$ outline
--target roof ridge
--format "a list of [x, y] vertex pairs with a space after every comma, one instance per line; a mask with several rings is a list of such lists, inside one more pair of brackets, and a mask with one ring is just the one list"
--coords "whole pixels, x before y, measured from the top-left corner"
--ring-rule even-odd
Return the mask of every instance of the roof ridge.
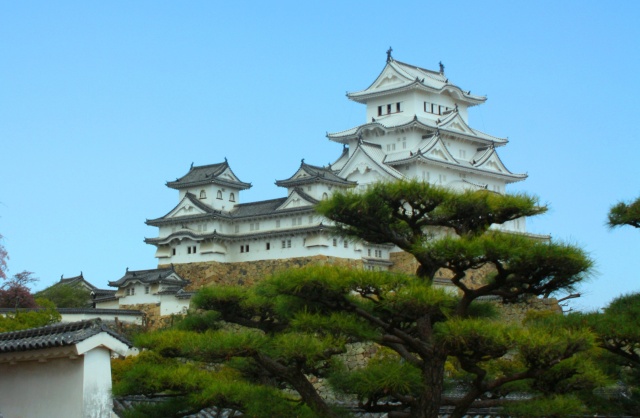
[[0, 333], [0, 341], [4, 341], [19, 338], [25, 338], [48, 335], [58, 332], [73, 332], [92, 327], [92, 326], [97, 325], [103, 326], [101, 318], [93, 318], [95, 319], [85, 320], [69, 323], [59, 323], [33, 328], [15, 331]]

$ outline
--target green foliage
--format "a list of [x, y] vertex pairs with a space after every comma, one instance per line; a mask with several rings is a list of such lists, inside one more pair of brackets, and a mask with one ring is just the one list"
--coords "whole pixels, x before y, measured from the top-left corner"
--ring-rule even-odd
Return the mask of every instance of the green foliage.
[[[614, 402], [606, 402], [607, 407], [614, 405], [618, 408], [607, 408], [615, 412], [632, 414], [640, 410], [640, 327], [637, 320], [640, 314], [640, 292], [621, 296], [613, 300], [602, 312], [582, 313], [575, 313], [566, 317], [566, 326], [575, 329], [588, 329], [595, 333], [598, 346], [607, 351], [599, 355], [597, 363], [599, 369], [609, 374], [619, 384], [618, 388], [611, 385], [602, 385], [604, 393], [614, 392], [618, 394]], [[624, 396], [620, 396], [623, 392]]]
[[247, 417], [265, 418], [280, 417], [316, 417], [307, 407], [301, 405], [274, 388], [253, 384], [243, 379], [238, 372], [228, 368], [222, 367], [215, 371], [208, 370], [195, 363], [185, 363], [164, 357], [150, 351], [144, 351], [136, 358], [114, 361], [112, 365], [114, 378], [113, 393], [117, 396], [140, 394], [151, 396], [164, 395], [163, 401], [159, 403], [142, 404], [129, 413], [128, 417], [182, 417], [189, 413], [193, 413], [212, 405], [222, 408], [241, 409]]
[[81, 286], [76, 286], [57, 283], [35, 294], [35, 297], [48, 299], [53, 302], [56, 307], [61, 308], [81, 308], [88, 307], [91, 300], [90, 291]]
[[636, 228], [640, 228], [640, 198], [639, 198], [631, 202], [620, 202], [611, 207], [610, 210], [607, 223], [609, 227], [613, 228], [626, 225], [632, 226]]
[[0, 332], [7, 332], [40, 327], [53, 324], [60, 321], [61, 317], [56, 308], [50, 301], [43, 299], [37, 299], [36, 302], [41, 308], [37, 310], [17, 310], [14, 312], [8, 313], [4, 316], [0, 315]]
[[417, 395], [423, 383], [420, 374], [420, 370], [414, 366], [404, 361], [398, 355], [391, 355], [387, 353], [371, 360], [366, 367], [349, 372], [344, 368], [339, 368], [331, 375], [330, 380], [333, 387], [345, 393], [354, 394], [358, 396], [359, 401], [364, 402], [370, 400], [379, 400], [394, 395]]
[[582, 401], [576, 397], [572, 396], [565, 396], [562, 395], [545, 398], [537, 398], [522, 402], [507, 404], [504, 409], [505, 415], [526, 418], [547, 417], [551, 418], [571, 416], [575, 416], [585, 412], [585, 408]]
[[436, 335], [439, 341], [445, 348], [449, 355], [479, 362], [485, 361], [502, 357], [515, 347], [518, 340], [520, 328], [514, 325], [479, 319], [454, 318], [436, 325]]
[[[364, 410], [436, 417], [439, 405], [455, 405], [453, 417], [461, 417], [473, 403], [503, 402], [505, 394], [522, 390], [536, 396], [535, 402], [547, 402], [550, 417], [572, 402], [565, 397], [552, 397], [553, 391], [586, 393], [600, 376], [588, 374], [582, 366], [590, 363], [579, 356], [591, 349], [595, 340], [590, 330], [563, 326], [559, 321], [545, 317], [531, 318], [524, 324], [506, 324], [495, 321], [495, 310], [480, 297], [493, 296], [509, 302], [573, 290], [589, 273], [592, 263], [583, 250], [570, 245], [490, 230], [491, 225], [546, 212], [536, 198], [524, 195], [502, 195], [486, 191], [455, 192], [416, 181], [374, 184], [363, 192], [339, 192], [319, 205], [319, 211], [336, 223], [336, 233], [373, 243], [391, 243], [413, 255], [421, 267], [414, 276], [325, 266], [295, 269], [279, 273], [248, 288], [225, 286], [205, 288], [192, 301], [195, 310], [172, 329], [138, 337], [136, 343], [157, 353], [165, 360], [186, 359], [194, 363], [171, 363], [171, 367], [186, 368], [183, 385], [174, 387], [159, 370], [144, 369], [139, 376], [157, 376], [148, 393], [168, 391], [189, 399], [188, 405], [233, 405], [249, 416], [266, 411], [260, 396], [275, 398], [268, 410], [273, 416], [288, 416], [299, 407], [323, 417], [343, 417], [325, 403], [306, 376], [330, 376], [337, 390], [358, 395]], [[383, 346], [386, 354], [371, 361], [364, 369], [349, 371], [331, 358], [345, 351], [347, 342], [370, 341]], [[445, 369], [468, 391], [462, 398], [450, 399], [441, 397], [446, 384]], [[231, 381], [219, 376], [215, 383], [190, 382], [187, 378], [198, 379], [205, 363], [213, 376], [225, 370]], [[439, 269], [452, 279], [447, 289], [432, 284]], [[291, 388], [299, 394], [300, 402], [293, 404], [280, 389]], [[469, 270], [492, 272], [482, 279], [470, 283]]]

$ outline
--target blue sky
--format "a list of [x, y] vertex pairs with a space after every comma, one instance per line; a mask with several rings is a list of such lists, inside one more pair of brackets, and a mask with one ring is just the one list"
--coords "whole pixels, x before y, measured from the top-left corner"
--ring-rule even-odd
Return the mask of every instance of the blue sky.
[[640, 78], [640, 2], [551, 1], [253, 2], [164, 1], [56, 2], [0, 2], [0, 232], [10, 256], [10, 275], [28, 269], [41, 279], [38, 289], [80, 272], [98, 287], [120, 278], [126, 269], [155, 268], [154, 248], [142, 242], [157, 232], [143, 221], [165, 215], [177, 202], [177, 192], [163, 184], [186, 173], [192, 161], [197, 165], [219, 162], [227, 157], [235, 173], [254, 187], [240, 196], [243, 202], [282, 197], [286, 193], [273, 182], [291, 176], [301, 161], [322, 165], [335, 160], [342, 148], [324, 136], [365, 122], [364, 106], [345, 99], [345, 92], [365, 89], [383, 68], [389, 45], [396, 59], [435, 70], [442, 60], [449, 80], [465, 89], [489, 97], [486, 103], [470, 110], [470, 126], [511, 141], [499, 154], [511, 172], [530, 174], [527, 181], [513, 185], [510, 190], [536, 194], [551, 207], [546, 215], [529, 223], [529, 230], [585, 247], [597, 263], [594, 275], [581, 289], [584, 296], [570, 304], [576, 309], [598, 309], [620, 294], [640, 290], [640, 231], [627, 228], [610, 231], [604, 225], [610, 205], [640, 196], [640, 137], [638, 129]]

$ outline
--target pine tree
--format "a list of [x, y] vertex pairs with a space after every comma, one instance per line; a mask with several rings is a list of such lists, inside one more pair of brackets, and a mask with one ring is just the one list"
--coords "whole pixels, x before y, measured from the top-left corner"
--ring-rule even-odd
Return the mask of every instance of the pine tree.
[[[562, 327], [551, 320], [529, 320], [525, 324], [507, 323], [496, 318], [494, 306], [482, 300], [494, 298], [507, 304], [572, 290], [588, 275], [592, 262], [581, 249], [565, 244], [490, 228], [526, 216], [534, 216], [545, 212], [536, 199], [525, 195], [502, 195], [486, 191], [458, 193], [419, 182], [377, 183], [363, 192], [338, 193], [319, 205], [319, 212], [336, 223], [336, 234], [376, 244], [391, 243], [415, 257], [420, 267], [415, 275], [321, 267], [291, 270], [262, 281], [251, 288], [211, 287], [200, 293], [192, 303], [198, 310], [175, 329], [143, 336], [137, 342], [165, 358], [189, 358], [201, 364], [225, 362], [216, 373], [229, 374], [232, 368], [238, 381], [260, 390], [285, 387], [297, 391], [303, 404], [294, 403], [281, 391], [273, 405], [282, 401], [291, 405], [289, 416], [306, 415], [323, 417], [345, 416], [321, 398], [308, 377], [330, 375], [335, 389], [356, 396], [362, 410], [388, 412], [390, 417], [436, 417], [441, 406], [454, 406], [452, 417], [460, 417], [472, 406], [496, 406], [514, 403], [507, 395], [525, 391], [536, 398], [530, 402], [548, 413], [581, 407], [579, 400], [563, 394], [593, 386], [593, 379], [578, 378], [585, 365], [578, 357], [594, 345], [593, 334], [587, 330]], [[228, 406], [251, 412], [249, 416], [270, 416], [270, 406], [250, 397], [231, 397], [228, 391], [207, 386], [189, 387], [174, 382], [174, 396], [195, 408], [207, 405]], [[355, 341], [368, 341], [383, 347], [366, 368], [350, 372], [327, 360]], [[115, 390], [130, 394], [131, 388], [149, 394], [168, 388], [143, 378], [130, 385], [135, 368], [125, 373]], [[461, 397], [444, 396], [447, 381], [457, 383]], [[490, 271], [481, 283], [470, 280], [469, 271]], [[243, 326], [232, 331], [221, 322]], [[435, 279], [444, 273], [448, 286]]]

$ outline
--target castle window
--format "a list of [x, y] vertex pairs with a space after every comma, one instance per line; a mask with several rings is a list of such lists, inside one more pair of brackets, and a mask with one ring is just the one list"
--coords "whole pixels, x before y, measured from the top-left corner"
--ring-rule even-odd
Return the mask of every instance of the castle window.
[[206, 199], [206, 192], [205, 190], [201, 190], [199, 196], [200, 199]]
[[324, 200], [328, 199], [328, 195], [325, 191], [322, 196], [322, 200]]
[[283, 249], [286, 248], [286, 242], [287, 241], [283, 240], [281, 241], [281, 245]]
[[343, 242], [344, 248], [348, 248], [348, 241], [346, 240], [344, 240], [344, 244]]
[[172, 255], [174, 255], [175, 257], [176, 253], [176, 248], [172, 248]]
[[189, 246], [188, 249], [188, 254], [191, 254], [191, 248], [193, 247]]
[[249, 245], [241, 245], [240, 248], [240, 252], [242, 253], [249, 252]]
[[382, 106], [378, 106], [378, 116], [382, 116]]
[[244, 253], [244, 245], [241, 245], [240, 248], [240, 252], [243, 253]]
[[280, 220], [278, 220], [280, 219], [276, 220], [275, 225], [276, 228], [280, 228]]
[[313, 216], [311, 216], [313, 215], [309, 216], [309, 224], [313, 224]]
[[367, 254], [370, 258], [371, 254], [371, 249], [368, 249], [367, 252]]
[[391, 104], [388, 104], [387, 107], [387, 114], [390, 114], [391, 112]]
[[229, 200], [231, 202], [235, 202], [235, 195], [234, 193], [230, 193]]
[[239, 233], [240, 227], [239, 225], [235, 225], [235, 233]]
[[396, 105], [396, 112], [400, 112], [400, 102], [397, 102]]
[[198, 252], [196, 250], [196, 246], [193, 246], [192, 249], [192, 253], [196, 254], [194, 253]]
[[266, 250], [270, 250], [270, 242], [267, 242], [266, 245]]
[[287, 240], [287, 248], [291, 248], [291, 240]]
[[258, 231], [260, 229], [260, 225], [259, 222], [253, 222], [251, 223], [250, 224], [250, 231]]
[[217, 192], [217, 199], [222, 200], [222, 193], [219, 189]]
[[145, 294], [149, 294], [150, 292], [150, 286], [145, 286]]
[[332, 243], [335, 248], [337, 245], [337, 240], [338, 239], [334, 238]]

